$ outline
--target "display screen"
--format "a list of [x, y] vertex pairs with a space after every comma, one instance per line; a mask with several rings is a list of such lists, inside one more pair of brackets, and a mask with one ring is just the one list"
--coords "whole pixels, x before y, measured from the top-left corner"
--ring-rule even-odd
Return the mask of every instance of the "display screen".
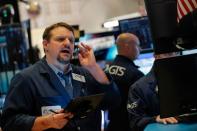
[[139, 38], [140, 42], [140, 46], [142, 50], [142, 52], [148, 51], [152, 51], [153, 49], [153, 45], [150, 29], [148, 18], [149, 17], [141, 17], [137, 18], [121, 20], [119, 22], [119, 26], [120, 30], [122, 33], [126, 33], [126, 32], [135, 34]]
[[91, 46], [93, 48], [95, 56], [96, 56], [97, 60], [113, 60], [116, 54], [112, 51], [115, 46], [115, 40], [119, 32], [115, 32], [111, 31], [113, 32], [105, 32], [97, 33], [85, 34], [82, 38], [81, 36], [79, 41]]
[[28, 57], [28, 48], [29, 50], [28, 40], [21, 25], [22, 24], [11, 24], [13, 25], [8, 25], [0, 26], [0, 93], [4, 94], [7, 93], [7, 92], [11, 78], [21, 69], [22, 69], [28, 66], [29, 62]]
[[134, 62], [138, 67], [139, 65], [139, 70], [143, 72], [145, 74], [146, 74], [150, 71], [152, 67], [154, 62], [154, 58], [153, 53], [143, 53], [145, 54], [140, 54], [138, 58], [139, 59], [134, 60]]
[[197, 76], [197, 54], [189, 54], [191, 55], [186, 55], [175, 57], [168, 58], [164, 59], [160, 59], [155, 61], [155, 74], [157, 78], [159, 92], [160, 102], [160, 107], [161, 117], [182, 116], [186, 115], [185, 114], [189, 115], [190, 113], [192, 114], [196, 114], [197, 112], [197, 96], [196, 94], [197, 90], [196, 86]]
[[23, 29], [21, 25], [19, 24], [12, 24], [14, 25], [10, 25], [2, 26], [0, 28], [0, 45], [1, 49], [0, 56], [0, 61], [1, 65], [7, 66], [9, 65], [18, 64], [16, 65], [20, 68], [24, 68], [25, 66], [24, 64], [26, 63], [27, 65], [28, 51], [29, 46], [28, 44], [28, 40], [27, 40]]

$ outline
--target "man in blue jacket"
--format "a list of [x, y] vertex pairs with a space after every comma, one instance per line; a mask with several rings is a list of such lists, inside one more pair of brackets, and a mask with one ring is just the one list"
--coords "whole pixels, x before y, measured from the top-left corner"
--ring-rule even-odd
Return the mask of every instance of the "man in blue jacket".
[[[105, 74], [96, 62], [92, 48], [82, 43], [79, 46], [79, 53], [78, 55], [80, 63], [83, 67], [77, 67], [71, 64], [70, 63], [74, 49], [74, 32], [71, 26], [65, 23], [59, 22], [46, 28], [43, 34], [43, 45], [45, 54], [44, 58], [36, 63], [32, 66], [22, 71], [13, 78], [11, 82], [9, 91], [5, 100], [2, 117], [2, 127], [4, 131], [37, 131], [50, 130], [73, 131], [77, 130], [86, 131], [100, 131], [100, 126], [101, 114], [99, 109], [91, 113], [85, 119], [73, 119], [73, 114], [70, 112], [65, 113], [62, 109], [74, 98], [81, 96], [85, 96], [93, 94], [106, 93], [101, 104], [101, 108], [111, 108], [111, 105], [118, 105], [120, 100], [119, 94], [114, 83], [110, 79], [110, 77]], [[53, 111], [59, 112], [57, 114], [50, 112]]]
[[[173, 124], [177, 123], [178, 121], [177, 119], [173, 117], [165, 118], [161, 119], [160, 117], [159, 100], [158, 91], [157, 80], [155, 76], [154, 69], [154, 64], [150, 72], [145, 76], [141, 78], [130, 87], [128, 97], [127, 109], [129, 114], [129, 122], [131, 129], [131, 130], [138, 131], [143, 131], [147, 124], [156, 122], [166, 124], [168, 123]], [[160, 54], [154, 55], [155, 59], [155, 60], [160, 59], [162, 59], [172, 57], [177, 55], [177, 53], [174, 52], [170, 53]]]

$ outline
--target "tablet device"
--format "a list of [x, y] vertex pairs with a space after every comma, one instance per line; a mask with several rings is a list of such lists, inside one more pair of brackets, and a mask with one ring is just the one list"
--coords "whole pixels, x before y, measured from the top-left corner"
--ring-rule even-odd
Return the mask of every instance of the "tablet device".
[[100, 93], [102, 94], [98, 94], [86, 96], [76, 98], [70, 101], [66, 107], [64, 108], [65, 112], [72, 112], [74, 115], [74, 117], [83, 118], [87, 117], [88, 113], [89, 113], [95, 110], [99, 105], [103, 98], [104, 97], [105, 93]]

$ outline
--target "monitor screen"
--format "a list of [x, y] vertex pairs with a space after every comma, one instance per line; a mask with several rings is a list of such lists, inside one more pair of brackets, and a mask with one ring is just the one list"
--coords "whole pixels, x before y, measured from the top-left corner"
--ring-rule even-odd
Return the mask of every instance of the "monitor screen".
[[29, 62], [28, 57], [28, 51], [29, 47], [28, 42], [27, 36], [26, 38], [22, 25], [21, 27], [21, 24], [10, 24], [12, 25], [8, 25], [0, 26], [0, 92], [4, 94], [5, 93], [7, 93], [9, 85], [11, 79], [19, 70], [24, 68], [28, 66]]
[[114, 44], [113, 46], [109, 48], [106, 56], [106, 60], [109, 61], [113, 61], [118, 53], [116, 45]]
[[111, 32], [106, 32], [94, 33], [86, 34], [82, 37], [80, 37], [79, 41], [91, 46], [93, 48], [94, 52], [95, 55], [97, 60], [113, 60], [114, 56], [114, 54], [113, 50], [115, 46], [115, 40], [117, 36], [120, 33], [117, 31], [113, 31]]
[[2, 68], [0, 69], [4, 69], [5, 68], [10, 70], [10, 69], [12, 70], [13, 65], [14, 65], [21, 69], [27, 66], [28, 56], [28, 47], [29, 49], [28, 41], [27, 37], [26, 37], [22, 26], [20, 25], [22, 24], [14, 24], [10, 25], [0, 26], [0, 61]]
[[169, 58], [157, 60], [155, 62], [155, 72], [158, 84], [160, 103], [160, 109], [161, 117], [165, 117], [178, 116], [186, 114], [193, 114], [197, 113], [197, 96], [196, 94], [197, 90], [196, 86], [197, 76], [197, 54], [191, 54], [187, 55]]
[[89, 45], [94, 49], [92, 50], [96, 51], [112, 47], [115, 43], [115, 39], [113, 35], [109, 36], [104, 36], [95, 38], [82, 41], [80, 41], [86, 44]]
[[138, 58], [135, 60], [134, 59], [134, 63], [138, 66], [139, 66], [139, 68], [137, 68], [145, 74], [147, 74], [151, 69], [153, 65], [154, 61], [154, 57], [152, 52], [150, 53], [146, 53], [140, 54]]
[[142, 52], [147, 51], [152, 51], [153, 49], [153, 44], [152, 37], [150, 32], [150, 28], [149, 24], [148, 17], [140, 17], [136, 18], [120, 20], [119, 23], [120, 31], [124, 33], [127, 32], [135, 34], [139, 38], [140, 42], [140, 46], [142, 50]]

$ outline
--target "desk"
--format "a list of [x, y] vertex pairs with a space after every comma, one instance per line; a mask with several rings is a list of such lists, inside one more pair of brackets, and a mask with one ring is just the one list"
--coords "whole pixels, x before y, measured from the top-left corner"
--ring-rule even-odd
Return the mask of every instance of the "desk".
[[157, 123], [154, 123], [147, 125], [145, 129], [143, 130], [146, 131], [197, 131], [197, 123], [186, 123], [182, 124], [184, 123], [174, 124], [168, 124], [166, 125]]

